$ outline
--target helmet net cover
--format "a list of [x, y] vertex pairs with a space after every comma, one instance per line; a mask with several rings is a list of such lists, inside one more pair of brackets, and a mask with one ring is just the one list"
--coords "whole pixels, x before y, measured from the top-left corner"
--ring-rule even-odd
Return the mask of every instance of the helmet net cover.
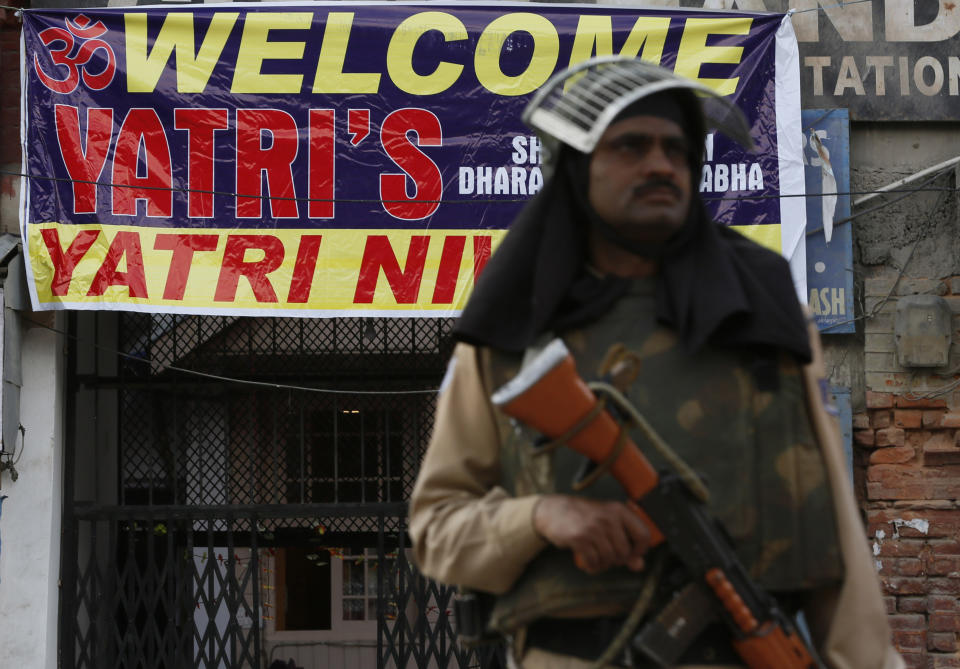
[[584, 153], [592, 152], [605, 129], [623, 109], [640, 99], [659, 92], [674, 89], [685, 89], [696, 93], [707, 128], [719, 130], [748, 149], [753, 148], [749, 125], [740, 109], [705, 85], [678, 76], [660, 67], [636, 59], [617, 56], [593, 58], [559, 72], [546, 82], [523, 111], [523, 119], [526, 124], [543, 135], [549, 149], [556, 150], [551, 139], [564, 143]]

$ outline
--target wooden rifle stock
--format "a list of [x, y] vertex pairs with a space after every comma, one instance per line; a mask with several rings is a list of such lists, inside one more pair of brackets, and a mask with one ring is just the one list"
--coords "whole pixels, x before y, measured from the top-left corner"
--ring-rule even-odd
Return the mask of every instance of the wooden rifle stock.
[[734, 648], [750, 669], [806, 669], [818, 666], [807, 646], [773, 599], [750, 580], [721, 529], [707, 514], [704, 507], [674, 475], [663, 480], [617, 420], [610, 413], [576, 371], [575, 362], [560, 339], [552, 342], [515, 378], [494, 393], [491, 400], [506, 413], [555, 441], [560, 441], [595, 462], [606, 467], [623, 487], [638, 514], [650, 530], [653, 546], [666, 539], [676, 555], [697, 578], [705, 582], [722, 606], [724, 618], [732, 632]]

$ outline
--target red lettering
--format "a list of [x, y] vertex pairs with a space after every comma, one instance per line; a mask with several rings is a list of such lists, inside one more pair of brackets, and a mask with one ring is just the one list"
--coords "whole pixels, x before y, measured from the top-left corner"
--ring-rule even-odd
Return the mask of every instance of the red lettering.
[[448, 236], [444, 241], [432, 303], [437, 304], [452, 303], [455, 296], [455, 292], [460, 271], [460, 267], [466, 240], [466, 236]]
[[164, 290], [163, 298], [167, 300], [182, 300], [184, 296], [195, 251], [215, 251], [218, 245], [219, 235], [203, 234], [158, 234], [155, 240], [155, 249], [173, 251]]
[[304, 303], [308, 301], [313, 281], [322, 235], [303, 235], [301, 238], [287, 300], [288, 303]]
[[[247, 279], [258, 302], [278, 302], [277, 297], [267, 275], [277, 269], [284, 259], [284, 250], [282, 242], [276, 237], [268, 235], [230, 235], [227, 239], [223, 261], [214, 300], [230, 302], [234, 300], [241, 275]], [[257, 261], [244, 261], [244, 255], [249, 248], [263, 251], [264, 257]]]
[[97, 239], [100, 234], [98, 230], [81, 230], [70, 244], [66, 252], [63, 251], [59, 236], [59, 231], [55, 228], [41, 229], [41, 235], [53, 264], [54, 273], [51, 282], [51, 293], [55, 296], [65, 296], [68, 292], [73, 273], [77, 265]]
[[[128, 287], [128, 293], [130, 298], [147, 298], [147, 290], [139, 232], [121, 231], [117, 232], [109, 248], [101, 266], [94, 277], [87, 295], [92, 296], [102, 296], [108, 287], [116, 285], [124, 285]], [[123, 272], [117, 270], [120, 263], [125, 257], [127, 270]]]
[[[381, 132], [381, 142], [388, 156], [402, 169], [403, 173], [380, 174], [380, 195], [384, 209], [393, 217], [404, 220], [418, 220], [435, 213], [442, 195], [441, 171], [432, 160], [417, 148], [419, 146], [442, 146], [442, 129], [438, 118], [431, 112], [424, 109], [407, 108], [394, 111], [384, 119]], [[407, 194], [408, 176], [412, 181], [415, 190], [412, 196]], [[407, 134], [413, 131], [417, 137], [417, 146], [409, 141]]]
[[406, 266], [402, 271], [392, 248], [388, 237], [384, 235], [371, 235], [367, 239], [354, 298], [355, 304], [372, 303], [381, 268], [398, 304], [411, 304], [416, 302], [424, 269], [426, 256], [430, 239], [429, 236], [411, 236], [408, 249]]
[[474, 253], [474, 282], [478, 279], [492, 253], [492, 244], [491, 237], [487, 236], [475, 236], [473, 239]]
[[348, 112], [348, 132], [352, 135], [351, 144], [355, 146], [369, 135], [370, 129], [370, 109], [350, 109]]
[[[247, 218], [261, 218], [262, 173], [266, 171], [271, 215], [275, 218], [298, 218], [298, 211], [293, 182], [292, 164], [298, 154], [298, 128], [292, 116], [285, 111], [269, 109], [237, 109], [237, 191], [244, 196], [237, 195], [236, 204], [237, 216]], [[267, 135], [270, 139], [270, 145], [265, 149], [263, 142]]]
[[179, 108], [174, 111], [175, 129], [188, 131], [188, 216], [199, 218], [212, 217], [214, 212], [212, 191], [214, 187], [214, 132], [228, 128], [228, 114], [226, 109]]
[[[147, 201], [146, 215], [150, 217], [170, 217], [172, 210], [172, 172], [170, 152], [161, 121], [154, 109], [134, 108], [129, 111], [120, 129], [116, 142], [113, 167], [113, 214], [135, 216], [137, 212], [137, 201], [142, 199]], [[138, 173], [142, 145], [146, 176], [141, 177]]]
[[113, 123], [113, 110], [108, 108], [88, 108], [85, 141], [81, 143], [79, 123], [79, 111], [77, 107], [65, 105], [55, 105], [55, 124], [61, 155], [73, 186], [73, 213], [95, 213], [97, 209], [97, 188], [95, 183], [99, 178], [104, 166], [112, 135]]
[[335, 174], [334, 151], [334, 109], [311, 109], [309, 116], [310, 120], [309, 141], [309, 196], [310, 200], [308, 210], [310, 218], [332, 218], [334, 214], [334, 180]]

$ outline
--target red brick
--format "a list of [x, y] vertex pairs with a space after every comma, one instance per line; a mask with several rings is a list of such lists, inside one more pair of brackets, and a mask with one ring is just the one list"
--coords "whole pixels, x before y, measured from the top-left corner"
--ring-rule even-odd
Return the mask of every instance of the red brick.
[[884, 575], [909, 576], [907, 577], [920, 576], [923, 574], [922, 564], [921, 560], [914, 558], [885, 558], [881, 560], [882, 565], [880, 573]]
[[932, 539], [928, 542], [935, 554], [940, 555], [960, 555], [960, 540], [952, 539]]
[[[929, 510], [925, 512], [913, 512], [914, 517], [923, 517], [929, 524], [927, 531], [927, 536], [934, 540], [938, 540], [944, 538], [954, 540], [960, 535], [960, 510]], [[939, 554], [944, 552], [943, 548], [937, 543], [935, 552]], [[931, 541], [932, 546], [937, 542]]]
[[917, 523], [916, 527], [903, 523], [898, 525], [894, 522], [895, 533], [899, 535], [899, 540], [911, 539], [919, 539], [924, 540], [929, 536], [930, 530], [930, 521], [925, 518], [919, 518], [924, 514], [916, 512], [909, 514], [905, 514], [902, 520], [906, 521], [915, 520], [925, 520], [927, 524]]
[[931, 632], [954, 632], [960, 629], [960, 615], [953, 613], [934, 612], [930, 614], [928, 626]]
[[912, 510], [905, 510], [893, 508], [872, 508], [867, 511], [868, 533], [872, 537], [876, 530], [880, 529], [887, 533], [888, 536], [892, 534], [892, 524], [895, 520], [902, 519], [913, 519], [920, 512]]
[[928, 649], [944, 652], [954, 652], [958, 649], [957, 642], [957, 637], [955, 633], [931, 633], [929, 636]]
[[870, 409], [892, 408], [893, 404], [893, 395], [890, 393], [881, 393], [873, 391], [866, 391], [866, 407]]
[[893, 420], [894, 426], [904, 428], [920, 428], [922, 423], [922, 414], [920, 410], [916, 409], [898, 409], [893, 412]]
[[892, 411], [873, 411], [870, 417], [870, 428], [879, 429], [890, 427], [892, 423]]
[[858, 446], [869, 447], [875, 445], [875, 435], [874, 430], [855, 430], [853, 434], [853, 440]]
[[892, 633], [892, 638], [895, 645], [898, 649], [909, 650], [923, 650], [928, 647], [926, 631], [914, 631], [894, 630]]
[[943, 431], [934, 433], [923, 443], [924, 464], [934, 466], [960, 463], [960, 447], [957, 446], [953, 431]]
[[869, 499], [903, 500], [937, 500], [954, 499], [960, 489], [960, 468], [956, 465], [947, 465], [936, 467], [919, 467], [908, 465], [885, 464], [868, 466], [866, 471], [867, 479], [867, 491]]
[[[876, 531], [883, 530], [888, 537], [894, 534], [895, 524], [900, 523], [899, 533], [904, 536], [920, 536], [935, 539], [945, 538], [954, 539], [960, 535], [960, 509], [946, 508], [902, 509], [898, 508], [871, 509], [867, 515], [870, 536], [875, 536]], [[925, 521], [926, 527], [919, 528], [924, 531], [915, 530], [904, 523], [917, 524], [913, 521]], [[952, 467], [948, 470], [957, 471], [957, 467]]]
[[926, 621], [925, 616], [918, 614], [897, 614], [889, 616], [889, 622], [891, 629], [900, 630], [916, 630], [925, 629], [926, 625]]
[[894, 396], [894, 405], [899, 408], [927, 409], [946, 408], [946, 400], [941, 398], [919, 399], [911, 399], [901, 396]]
[[926, 573], [933, 575], [947, 575], [955, 573], [960, 575], [960, 556], [929, 556], [924, 560]]
[[907, 669], [928, 669], [927, 664], [927, 656], [926, 652], [908, 652], [898, 648], [901, 652], [902, 657], [906, 665]]
[[931, 612], [935, 611], [946, 612], [955, 612], [960, 611], [957, 598], [940, 595], [931, 595], [926, 598], [927, 606], [927, 610]]
[[920, 577], [910, 577], [890, 576], [881, 578], [881, 582], [884, 587], [884, 591], [888, 593], [900, 595], [913, 595], [924, 594], [927, 590], [927, 579]]
[[960, 427], [960, 413], [948, 412], [950, 413], [945, 413], [941, 419], [941, 427], [950, 428], [956, 428]]
[[865, 413], [857, 413], [852, 415], [852, 427], [855, 429], [865, 429], [870, 427], [870, 416]]
[[941, 420], [946, 412], [941, 410], [922, 410], [922, 426], [926, 428], [941, 427]]
[[926, 545], [925, 541], [912, 539], [891, 539], [889, 537], [879, 545], [879, 552], [876, 556], [881, 558], [894, 557], [919, 557], [922, 553]]
[[884, 596], [882, 597], [885, 609], [887, 614], [892, 614], [897, 612], [899, 604], [899, 602], [907, 598], [899, 598], [891, 596]]
[[941, 594], [960, 595], [960, 578], [936, 577], [928, 580], [927, 587], [927, 591], [932, 594]]
[[883, 484], [878, 482], [872, 482], [868, 481], [866, 484], [866, 498], [869, 500], [883, 500], [896, 499], [898, 493], [894, 488], [889, 488]]
[[889, 464], [904, 463], [913, 459], [916, 453], [914, 448], [907, 446], [897, 446], [895, 447], [881, 448], [872, 452], [869, 459], [870, 464]]
[[923, 445], [923, 451], [926, 452], [950, 451], [956, 448], [954, 432], [952, 431], [942, 430], [929, 433], [929, 437], [925, 441]]
[[882, 429], [875, 432], [876, 446], [903, 446], [905, 442], [905, 433], [903, 429], [894, 427]]
[[927, 613], [927, 598], [921, 597], [901, 597], [899, 598], [895, 598], [898, 612], [903, 613]]
[[922, 450], [923, 443], [929, 439], [932, 434], [932, 432], [925, 430], [912, 429], [905, 432], [905, 444], [914, 448], [919, 451]]
[[955, 655], [944, 655], [931, 653], [928, 657], [928, 665], [929, 669], [960, 669], [960, 658]]

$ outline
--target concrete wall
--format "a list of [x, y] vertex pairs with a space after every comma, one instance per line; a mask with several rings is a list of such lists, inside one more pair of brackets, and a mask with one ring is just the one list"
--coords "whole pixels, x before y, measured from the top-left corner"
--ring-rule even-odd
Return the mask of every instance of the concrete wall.
[[[13, 483], [9, 473], [0, 474], [0, 494], [5, 495], [0, 525], [0, 666], [21, 669], [54, 669], [57, 665], [57, 642], [60, 524], [62, 501], [62, 340], [49, 328], [22, 322], [22, 353], [23, 383], [21, 397], [21, 423], [24, 428], [23, 442], [17, 444], [19, 479]], [[12, 11], [0, 9], [0, 169], [20, 172], [19, 110], [19, 43], [20, 21]], [[0, 174], [0, 232], [18, 233], [19, 178]], [[24, 319], [37, 319], [49, 326], [55, 323], [51, 315], [26, 314]], [[14, 0], [3, 4], [21, 6], [23, 2]]]
[[[854, 220], [858, 326], [857, 334], [825, 337], [833, 383], [852, 386], [856, 488], [866, 513], [868, 529], [897, 644], [910, 667], [956, 667], [960, 626], [960, 511], [955, 500], [960, 494], [960, 390], [954, 388], [960, 363], [960, 220], [956, 192], [920, 192]], [[851, 139], [852, 190], [859, 191], [877, 188], [960, 154], [960, 135], [953, 124], [920, 123], [854, 124]], [[948, 366], [933, 369], [906, 368], [899, 364], [893, 333], [897, 301], [914, 294], [943, 295], [952, 310], [953, 343]], [[953, 170], [926, 187], [954, 189], [958, 181]], [[893, 199], [888, 196], [855, 209], [855, 213]]]
[[24, 428], [22, 454], [16, 466], [20, 477], [13, 483], [8, 472], [0, 475], [0, 494], [9, 496], [3, 504], [0, 528], [0, 665], [20, 669], [54, 669], [57, 665], [57, 639], [60, 526], [62, 495], [62, 344], [59, 335], [47, 328], [26, 324], [23, 328], [23, 382], [21, 398], [21, 423]]

